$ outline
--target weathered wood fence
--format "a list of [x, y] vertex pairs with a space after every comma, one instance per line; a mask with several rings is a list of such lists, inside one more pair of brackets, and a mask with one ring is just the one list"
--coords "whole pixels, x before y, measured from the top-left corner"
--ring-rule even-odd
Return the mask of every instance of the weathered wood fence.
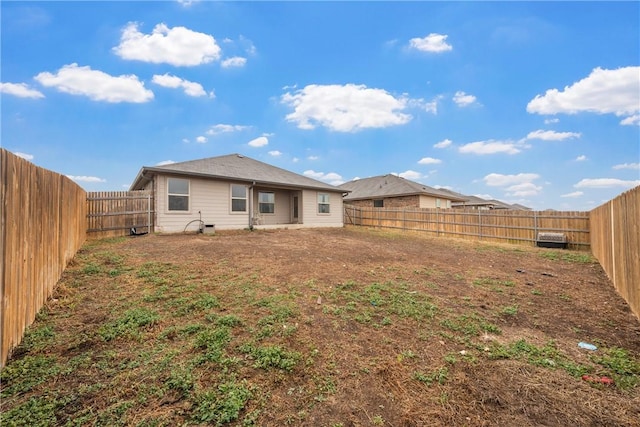
[[0, 263], [0, 276], [2, 281], [0, 285], [0, 330], [2, 334], [0, 349], [0, 366], [3, 366], [12, 348], [20, 343], [26, 327], [34, 321], [36, 315], [51, 294], [64, 269], [86, 239], [87, 222], [86, 217], [86, 194], [84, 190], [65, 176], [39, 167], [5, 150], [0, 148], [1, 165], [0, 198], [2, 203], [1, 228], [2, 257]]
[[617, 291], [629, 304], [633, 312], [640, 318], [640, 186], [637, 186], [606, 203], [590, 211], [590, 228], [592, 252], [608, 275]]
[[588, 250], [590, 245], [589, 212], [567, 211], [471, 210], [445, 209], [401, 209], [360, 207], [345, 205], [345, 224], [426, 232], [441, 236], [476, 239], [487, 241], [536, 245], [538, 232], [563, 232], [567, 237], [570, 248]]
[[152, 193], [143, 191], [112, 191], [110, 192], [88, 192], [87, 197], [87, 203], [88, 233], [90, 238], [100, 238], [130, 235], [133, 228], [137, 233], [150, 232], [153, 228], [154, 211]]

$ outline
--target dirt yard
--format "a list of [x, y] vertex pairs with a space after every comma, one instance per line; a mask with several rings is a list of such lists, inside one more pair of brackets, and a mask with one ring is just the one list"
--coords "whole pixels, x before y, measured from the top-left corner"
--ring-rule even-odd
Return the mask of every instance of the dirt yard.
[[[2, 372], [2, 425], [104, 425], [163, 426], [185, 425], [332, 426], [640, 426], [640, 323], [615, 291], [600, 266], [588, 253], [436, 238], [410, 233], [394, 233], [361, 228], [220, 232], [215, 235], [151, 235], [89, 242], [77, 255], [52, 297]], [[598, 347], [595, 351], [578, 347], [582, 341]]]

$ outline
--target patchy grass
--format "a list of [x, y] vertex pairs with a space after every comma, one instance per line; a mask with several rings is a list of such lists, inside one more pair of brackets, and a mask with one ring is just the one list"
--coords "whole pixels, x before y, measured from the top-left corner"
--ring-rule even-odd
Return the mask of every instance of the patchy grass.
[[[54, 298], [41, 312], [1, 374], [2, 425], [124, 425], [147, 426], [198, 425], [402, 425], [410, 421], [427, 425], [629, 425], [638, 418], [637, 398], [640, 393], [640, 349], [627, 312], [616, 306], [615, 292], [598, 276], [588, 278], [580, 257], [554, 258], [534, 250], [466, 246], [462, 243], [441, 247], [443, 239], [427, 240], [391, 233], [328, 230], [293, 233], [220, 233], [205, 240], [191, 236], [112, 239], [88, 242], [65, 273]], [[591, 293], [584, 298], [609, 301], [607, 313], [579, 305], [581, 292]], [[583, 375], [612, 377], [614, 384], [605, 386], [581, 380]], [[577, 349], [576, 335], [599, 346], [591, 353]], [[548, 271], [553, 275], [514, 274], [515, 270]]]

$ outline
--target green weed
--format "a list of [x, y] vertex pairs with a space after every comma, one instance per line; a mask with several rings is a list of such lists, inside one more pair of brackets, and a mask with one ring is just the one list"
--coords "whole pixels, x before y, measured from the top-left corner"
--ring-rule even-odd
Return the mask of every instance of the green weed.
[[252, 345], [246, 344], [239, 348], [241, 352], [251, 355], [254, 360], [253, 366], [256, 368], [261, 368], [267, 370], [274, 368], [286, 371], [291, 371], [295, 366], [301, 357], [300, 353], [288, 351], [279, 346], [270, 346], [256, 347]]
[[219, 426], [237, 420], [241, 412], [246, 405], [252, 394], [245, 382], [238, 383], [234, 381], [230, 381], [220, 384], [217, 388], [205, 391], [196, 395], [196, 406], [193, 415], [193, 421]]
[[592, 361], [600, 365], [609, 370], [617, 386], [622, 389], [630, 389], [640, 385], [640, 360], [634, 359], [625, 349], [613, 347], [611, 348], [606, 348], [602, 350], [603, 355], [592, 356]]
[[428, 385], [430, 385], [436, 382], [442, 385], [446, 382], [448, 374], [448, 368], [443, 367], [429, 373], [425, 373], [417, 371], [413, 373], [413, 378]]
[[591, 254], [582, 252], [576, 252], [554, 251], [547, 251], [540, 253], [541, 257], [549, 260], [556, 261], [560, 260], [573, 263], [577, 263], [588, 264], [595, 263], [596, 261]]
[[26, 332], [20, 346], [30, 351], [36, 351], [44, 349], [54, 340], [56, 335], [52, 326], [46, 325], [41, 325], [43, 326], [30, 327]]
[[214, 362], [218, 363], [222, 361], [222, 359], [226, 345], [230, 342], [231, 338], [229, 329], [225, 327], [219, 327], [221, 328], [207, 329], [198, 333], [195, 339], [195, 347], [204, 351], [204, 356], [200, 361]]
[[101, 327], [98, 332], [101, 337], [106, 341], [110, 341], [119, 337], [140, 338], [141, 334], [140, 330], [146, 326], [154, 324], [160, 318], [157, 313], [145, 308], [137, 308], [128, 310], [119, 318], [113, 321], [107, 323]]
[[43, 383], [60, 372], [60, 368], [53, 357], [41, 355], [27, 355], [22, 358], [13, 361], [3, 368], [0, 374], [0, 381], [3, 386], [1, 397], [8, 397], [20, 393], [24, 393], [29, 391], [39, 384]]
[[518, 305], [514, 305], [510, 306], [506, 306], [501, 309], [501, 314], [508, 316], [514, 316], [518, 314], [518, 309], [519, 309]]

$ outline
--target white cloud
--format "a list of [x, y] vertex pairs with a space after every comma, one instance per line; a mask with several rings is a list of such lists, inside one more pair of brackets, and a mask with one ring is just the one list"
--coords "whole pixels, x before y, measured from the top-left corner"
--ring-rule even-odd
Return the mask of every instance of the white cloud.
[[417, 162], [420, 164], [426, 165], [429, 164], [439, 164], [443, 162], [439, 159], [434, 158], [430, 157], [424, 157]]
[[167, 165], [175, 163], [175, 161], [171, 160], [166, 160], [157, 163], [156, 166], [160, 166]]
[[437, 114], [438, 103], [442, 98], [442, 96], [437, 96], [437, 97], [432, 100], [432, 101], [427, 102], [423, 102], [422, 101], [421, 106], [426, 112], [434, 114]]
[[549, 118], [544, 120], [544, 124], [554, 124], [559, 122], [560, 120], [557, 118]]
[[37, 99], [46, 97], [41, 92], [35, 89], [30, 88], [27, 84], [23, 83], [0, 83], [0, 93], [4, 93], [22, 98], [28, 98]]
[[120, 44], [112, 49], [116, 54], [124, 59], [155, 63], [166, 63], [176, 66], [194, 66], [212, 62], [220, 58], [221, 50], [213, 36], [190, 30], [184, 27], [177, 27], [169, 28], [163, 23], [156, 25], [151, 34], [143, 34], [138, 29], [138, 23], [132, 22], [125, 27], [122, 33]]
[[524, 183], [515, 184], [510, 186], [506, 188], [506, 195], [509, 197], [522, 197], [536, 195], [542, 190], [542, 187], [535, 184], [531, 182], [522, 182]]
[[153, 75], [152, 82], [161, 86], [171, 88], [180, 88], [184, 89], [185, 94], [191, 96], [196, 97], [208, 95], [201, 84], [182, 79], [176, 76], [171, 75], [167, 73], [163, 75]]
[[205, 143], [207, 142], [207, 138], [203, 136], [199, 136], [196, 138], [196, 142], [199, 143]]
[[296, 123], [299, 129], [313, 129], [318, 125], [324, 126], [333, 131], [346, 132], [354, 132], [369, 128], [381, 128], [405, 124], [413, 118], [410, 114], [401, 113], [408, 107], [408, 100], [404, 97], [397, 98], [382, 89], [368, 88], [364, 85], [348, 84], [344, 85], [309, 85], [292, 93], [286, 92], [281, 98], [282, 103], [292, 106], [295, 110], [286, 116], [287, 121]]
[[529, 146], [510, 141], [501, 141], [489, 140], [487, 141], [479, 141], [466, 144], [459, 147], [458, 149], [460, 153], [466, 153], [482, 155], [500, 153], [513, 154], [521, 153], [521, 148], [529, 148]]
[[432, 33], [427, 36], [422, 38], [412, 38], [409, 43], [410, 48], [425, 52], [440, 53], [450, 51], [454, 48], [446, 42], [448, 35], [444, 35], [435, 33]]
[[527, 112], [550, 115], [562, 113], [567, 114], [575, 114], [581, 112], [588, 112], [600, 114], [614, 114], [618, 116], [630, 116], [623, 120], [624, 124], [632, 124], [639, 120], [634, 118], [640, 111], [640, 66], [631, 66], [610, 70], [595, 68], [589, 76], [569, 86], [565, 86], [564, 90], [550, 89], [543, 95], [537, 95], [527, 106]]
[[585, 155], [579, 155], [575, 160], [575, 161], [579, 161], [578, 162], [587, 160], [587, 156]]
[[319, 156], [318, 156], [310, 155], [312, 156], [308, 156], [307, 159], [313, 161], [318, 160], [319, 158]]
[[573, 192], [561, 195], [560, 197], [567, 198], [573, 198], [582, 196], [584, 193], [581, 191], [576, 191], [574, 192]]
[[207, 134], [212, 136], [224, 133], [228, 133], [241, 131], [246, 130], [250, 128], [250, 126], [238, 125], [220, 124], [216, 124], [208, 129], [206, 132]]
[[449, 147], [452, 143], [452, 141], [448, 139], [445, 139], [441, 141], [433, 145], [435, 146], [432, 147], [437, 148], [444, 148]]
[[14, 152], [13, 154], [26, 160], [30, 161], [34, 159], [34, 156], [30, 154], [19, 152]]
[[550, 130], [538, 130], [531, 132], [527, 135], [527, 139], [536, 139], [550, 141], [557, 141], [574, 138], [580, 138], [581, 133], [573, 132], [557, 132]]
[[574, 187], [579, 188], [605, 188], [620, 187], [631, 188], [640, 185], [640, 180], [623, 180], [611, 178], [598, 178], [596, 179], [582, 179], [581, 181], [574, 185]]
[[640, 114], [636, 114], [628, 117], [624, 119], [619, 123], [622, 125], [633, 125], [640, 126]]
[[520, 184], [529, 183], [541, 177], [537, 174], [533, 173], [521, 173], [514, 175], [506, 175], [502, 174], [493, 173], [486, 175], [483, 179], [486, 185], [491, 186], [514, 186]]
[[465, 107], [472, 104], [476, 102], [476, 97], [472, 95], [466, 94], [465, 92], [461, 91], [457, 91], [453, 97], [453, 101], [460, 107]]
[[330, 183], [332, 185], [339, 185], [344, 183], [342, 176], [338, 174], [333, 172], [327, 173], [320, 172], [316, 172], [312, 170], [303, 171], [303, 175], [314, 179], [319, 180]]
[[418, 180], [423, 178], [424, 176], [419, 172], [411, 170], [406, 171], [398, 174], [398, 176], [409, 180]]
[[621, 164], [615, 165], [611, 168], [615, 170], [627, 169], [636, 170], [640, 170], [640, 163], [623, 163], [625, 164]]
[[199, 2], [201, 0], [178, 0], [176, 1], [184, 7], [188, 7], [195, 3]]
[[79, 182], [95, 183], [102, 182], [106, 182], [106, 180], [98, 177], [90, 176], [81, 176], [65, 175], [69, 178], [74, 181]]
[[263, 136], [256, 138], [248, 142], [248, 145], [252, 147], [262, 147], [268, 145], [268, 138], [264, 136]]
[[236, 57], [238, 56], [234, 57], [228, 58], [222, 61], [221, 64], [222, 68], [235, 68], [242, 67], [246, 65], [247, 59], [242, 57]]
[[281, 152], [277, 150], [272, 150], [274, 151], [269, 151], [268, 154], [274, 157], [278, 157], [282, 155], [282, 152]]
[[144, 88], [144, 83], [139, 81], [137, 75], [123, 75], [115, 77], [98, 70], [93, 70], [88, 66], [79, 67], [76, 63], [63, 66], [55, 75], [45, 71], [34, 77], [43, 86], [56, 87], [59, 91], [75, 95], [81, 95], [86, 96], [95, 101], [104, 101], [112, 103], [128, 102], [141, 103], [154, 99], [153, 91]]

